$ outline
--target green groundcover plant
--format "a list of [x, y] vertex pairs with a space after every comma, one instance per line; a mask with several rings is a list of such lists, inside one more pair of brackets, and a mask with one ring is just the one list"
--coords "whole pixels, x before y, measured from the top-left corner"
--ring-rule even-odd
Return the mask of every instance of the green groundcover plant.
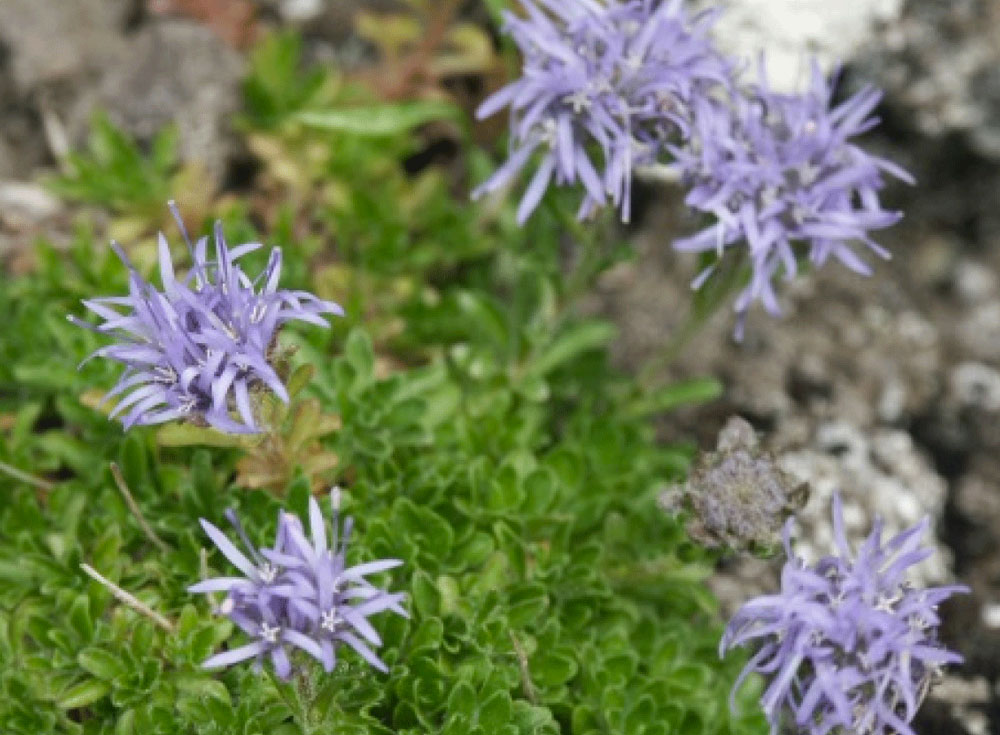
[[[512, 108], [509, 159], [498, 166], [472, 140], [467, 112], [439, 98], [388, 100], [326, 69], [302, 69], [300, 41], [290, 34], [268, 38], [253, 55], [239, 128], [259, 160], [264, 206], [229, 197], [191, 197], [168, 131], [147, 152], [99, 117], [89, 152], [76, 153], [54, 187], [67, 198], [113, 211], [112, 225], [132, 238], [109, 249], [84, 210], [71, 243], [36, 242], [28, 266], [0, 280], [0, 730], [4, 735], [85, 734], [551, 733], [653, 735], [904, 732], [942, 665], [960, 660], [937, 643], [938, 604], [961, 587], [912, 590], [904, 570], [927, 555], [918, 546], [923, 524], [883, 544], [877, 529], [855, 554], [838, 525], [836, 553], [811, 566], [793, 554], [787, 523], [781, 592], [747, 602], [727, 629], [705, 582], [722, 553], [768, 553], [802, 497], [745, 430], [691, 467], [695, 447], [658, 443], [650, 418], [720, 394], [711, 377], [664, 385], [656, 368], [625, 375], [608, 361], [614, 326], [584, 313], [580, 302], [601, 272], [634, 256], [619, 220], [632, 216], [632, 177], [666, 169], [688, 190], [688, 205], [712, 219], [677, 247], [701, 253], [703, 269], [690, 310], [692, 326], [735, 295], [738, 334], [752, 301], [778, 311], [773, 281], [832, 258], [865, 273], [851, 242], [882, 252], [867, 234], [899, 219], [878, 204], [884, 175], [908, 176], [849, 141], [872, 126], [877, 93], [866, 90], [838, 105], [819, 71], [804, 95], [778, 95], [713, 48], [710, 15], [692, 15], [678, 0], [582, 0], [577, 4], [524, 0], [517, 14], [489, 3], [521, 54], [524, 74], [487, 99], [482, 114]], [[419, 163], [436, 134], [459, 150], [447, 166]], [[171, 197], [177, 235], [145, 240], [164, 219], [151, 203]], [[505, 192], [529, 165], [535, 170], [520, 201]]]

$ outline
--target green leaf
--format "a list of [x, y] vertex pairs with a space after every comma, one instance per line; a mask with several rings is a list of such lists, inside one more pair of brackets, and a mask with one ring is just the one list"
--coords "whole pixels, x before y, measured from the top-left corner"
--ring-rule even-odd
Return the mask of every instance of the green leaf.
[[89, 607], [89, 598], [85, 595], [81, 595], [76, 598], [70, 608], [68, 616], [68, 620], [72, 628], [83, 641], [89, 641], [93, 636], [94, 629]]
[[103, 649], [90, 647], [83, 650], [77, 655], [77, 661], [83, 669], [102, 680], [111, 680], [123, 675], [128, 671], [121, 658]]
[[552, 687], [561, 685], [573, 678], [578, 673], [578, 665], [573, 656], [565, 652], [540, 650], [531, 660], [529, 666], [532, 678], [539, 686]]
[[211, 698], [227, 704], [231, 704], [231, 698], [228, 690], [222, 682], [215, 680], [204, 674], [179, 673], [172, 678], [180, 692], [201, 698]]
[[110, 691], [109, 684], [95, 679], [91, 679], [73, 686], [62, 695], [57, 702], [57, 706], [62, 709], [78, 709], [94, 703], [107, 695]]
[[414, 575], [411, 586], [413, 601], [417, 611], [424, 617], [435, 615], [439, 612], [441, 600], [439, 591], [434, 583], [425, 572], [419, 571]]
[[290, 397], [294, 398], [303, 390], [308, 386], [315, 376], [316, 372], [315, 366], [308, 364], [303, 364], [296, 368], [292, 373], [288, 379], [286, 388]]
[[676, 383], [659, 389], [637, 399], [623, 409], [623, 414], [626, 418], [633, 419], [670, 411], [684, 405], [693, 405], [711, 402], [723, 396], [724, 387], [721, 382], [713, 378], [695, 378]]
[[485, 0], [486, 7], [489, 12], [494, 23], [498, 24], [502, 24], [504, 18], [503, 14], [511, 8], [510, 0]]
[[572, 327], [559, 336], [527, 365], [527, 374], [534, 376], [546, 375], [587, 352], [603, 347], [616, 336], [617, 331], [614, 326], [606, 322], [591, 321], [578, 324]]
[[416, 652], [427, 649], [433, 650], [439, 646], [444, 632], [444, 626], [442, 622], [439, 618], [428, 618], [423, 620], [415, 632], [410, 642], [410, 651], [411, 655]]
[[504, 312], [493, 300], [489, 299], [486, 295], [470, 291], [461, 291], [456, 298], [457, 304], [467, 322], [467, 328], [475, 337], [484, 336], [498, 348], [505, 348], [510, 343], [510, 332]]
[[496, 477], [492, 483], [487, 498], [487, 506], [490, 510], [499, 511], [506, 511], [519, 507], [524, 499], [524, 491], [516, 473], [511, 467], [505, 467]]
[[374, 354], [370, 337], [361, 329], [353, 329], [348, 336], [344, 348], [344, 356], [350, 365], [355, 369], [357, 377], [363, 384], [369, 382], [373, 376], [374, 368]]
[[473, 688], [467, 681], [461, 680], [452, 690], [447, 701], [447, 712], [451, 715], [461, 715], [469, 719], [473, 718], [476, 707], [476, 696]]
[[329, 131], [364, 137], [381, 137], [399, 135], [419, 126], [435, 120], [452, 119], [461, 119], [461, 113], [455, 106], [444, 102], [428, 101], [415, 101], [404, 103], [308, 111], [297, 114], [296, 119], [307, 126]]
[[548, 597], [545, 587], [540, 584], [523, 584], [513, 589], [509, 594], [508, 621], [512, 628], [520, 628], [525, 626], [536, 619], [548, 607]]
[[538, 514], [546, 512], [556, 499], [558, 491], [554, 474], [546, 469], [539, 469], [532, 472], [526, 479], [524, 483], [525, 496], [523, 506], [525, 512], [531, 514]]
[[483, 702], [478, 711], [478, 724], [487, 733], [491, 733], [505, 725], [511, 720], [512, 699], [507, 691], [496, 691]]
[[157, 443], [161, 446], [171, 447], [210, 446], [225, 448], [234, 448], [246, 446], [250, 442], [257, 441], [241, 435], [226, 434], [207, 427], [202, 427], [181, 423], [172, 423], [164, 426], [156, 432]]

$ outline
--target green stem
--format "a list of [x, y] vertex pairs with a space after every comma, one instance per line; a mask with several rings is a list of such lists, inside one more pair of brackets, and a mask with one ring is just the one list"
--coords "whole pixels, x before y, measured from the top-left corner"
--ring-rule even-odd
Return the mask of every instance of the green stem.
[[565, 281], [566, 285], [562, 299], [565, 309], [574, 303], [588, 288], [592, 279], [599, 273], [600, 259], [596, 231], [602, 229], [598, 226], [588, 228], [547, 197], [546, 202], [549, 209], [557, 218], [561, 226], [567, 230], [580, 249], [579, 257]]
[[299, 690], [293, 684], [280, 680], [272, 670], [268, 668], [268, 674], [279, 696], [292, 712], [293, 718], [301, 731], [303, 735], [314, 735], [314, 730], [308, 712], [309, 704], [302, 701]]
[[[595, 278], [601, 271], [600, 232], [604, 229], [600, 222], [588, 227], [579, 221], [556, 202], [550, 194], [546, 194], [542, 204], [568, 233], [580, 251], [579, 256], [568, 274], [560, 279], [564, 286], [558, 296], [553, 315], [547, 325], [551, 330], [551, 336], [556, 333], [580, 297], [586, 293]], [[532, 363], [542, 345], [536, 345], [525, 358], [514, 364], [514, 375], [519, 377], [523, 376], [524, 369]], [[514, 355], [518, 354], [518, 350], [514, 349]]]
[[669, 368], [706, 324], [730, 298], [744, 281], [745, 273], [743, 258], [732, 258], [716, 265], [717, 270], [702, 287], [705, 298], [701, 303], [693, 302], [685, 320], [671, 336], [664, 346], [643, 364], [638, 373], [637, 380], [639, 386], [647, 390], [658, 388], [657, 379]]
[[13, 478], [47, 492], [52, 490], [55, 486], [55, 484], [24, 472], [4, 462], [0, 461], [0, 472], [4, 473]]

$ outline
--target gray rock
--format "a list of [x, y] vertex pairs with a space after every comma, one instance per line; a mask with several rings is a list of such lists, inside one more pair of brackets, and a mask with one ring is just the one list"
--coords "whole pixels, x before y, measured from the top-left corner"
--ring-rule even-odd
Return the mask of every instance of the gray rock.
[[131, 0], [1, 0], [0, 5], [0, 44], [9, 49], [14, 81], [22, 92], [32, 91], [39, 86], [78, 78], [101, 67], [116, 55], [123, 43], [122, 32], [126, 17], [132, 6]]
[[966, 304], [976, 304], [996, 295], [1000, 281], [995, 270], [982, 263], [967, 258], [959, 261], [956, 265], [952, 276], [956, 295]]
[[769, 76], [776, 87], [792, 91], [802, 87], [807, 78], [810, 61], [815, 58], [827, 71], [843, 63], [859, 69], [861, 79], [878, 83], [886, 90], [890, 104], [905, 110], [922, 133], [935, 137], [957, 132], [967, 135], [973, 146], [983, 155], [1000, 159], [1000, 3], [990, 0], [854, 0], [848, 3], [824, 0], [726, 0], [721, 3], [725, 10], [715, 31], [722, 49], [752, 61], [766, 51]]
[[979, 304], [973, 308], [958, 326], [958, 339], [961, 346], [969, 356], [976, 360], [995, 363], [1000, 362], [1000, 299], [993, 299], [986, 302]]
[[181, 20], [155, 21], [129, 39], [120, 62], [107, 67], [97, 88], [79, 99], [69, 125], [75, 138], [80, 140], [89, 122], [92, 109], [97, 106], [107, 110], [112, 122], [140, 140], [147, 141], [166, 125], [175, 123], [180, 133], [180, 152], [183, 160], [202, 162], [212, 180], [220, 180], [236, 143], [231, 128], [231, 117], [241, 106], [240, 85], [244, 71], [244, 59], [203, 25]]
[[62, 212], [62, 203], [40, 185], [16, 181], [0, 181], [0, 227], [15, 230], [25, 230], [38, 225]]
[[957, 403], [960, 408], [971, 408], [978, 411], [991, 412], [1000, 411], [1000, 372], [987, 364], [972, 362], [966, 362], [958, 365], [951, 371], [949, 384], [952, 399]]
[[990, 682], [982, 676], [968, 679], [947, 673], [941, 680], [935, 683], [930, 693], [930, 698], [941, 702], [950, 710], [952, 717], [962, 723], [968, 735], [990, 735], [990, 719], [986, 713], [991, 703]]
[[830, 2], [826, 0], [724, 0], [721, 4], [724, 10], [716, 28], [719, 45], [729, 53], [754, 62], [762, 52], [766, 52], [769, 78], [775, 88], [792, 91], [807, 83], [811, 60], [816, 59], [824, 69], [830, 70], [874, 43], [882, 28], [894, 22], [900, 14], [904, 0], [853, 0], [849, 2]]
[[301, 23], [313, 20], [319, 17], [322, 13], [324, 9], [324, 0], [281, 0], [278, 4], [278, 10], [283, 20], [290, 23]]
[[[821, 424], [809, 446], [783, 453], [780, 457], [781, 468], [800, 481], [810, 484], [810, 499], [798, 518], [801, 529], [797, 546], [808, 559], [830, 553], [834, 546], [830, 504], [834, 492], [839, 492], [843, 500], [845, 528], [850, 539], [860, 541], [869, 531], [875, 516], [883, 518], [886, 537], [912, 526], [925, 516], [940, 517], [946, 500], [947, 485], [919, 452], [908, 433], [890, 429], [863, 430], [846, 422], [837, 421]], [[940, 582], [950, 578], [948, 567], [950, 552], [929, 533], [924, 542], [937, 550], [933, 556], [911, 571], [910, 579], [918, 584]]]
[[938, 136], [956, 132], [966, 134], [974, 147], [983, 155], [1000, 159], [1000, 5], [995, 0], [908, 0], [899, 22], [888, 27], [881, 40], [855, 59], [864, 76], [876, 79], [886, 90], [892, 104], [905, 108], [923, 134]]

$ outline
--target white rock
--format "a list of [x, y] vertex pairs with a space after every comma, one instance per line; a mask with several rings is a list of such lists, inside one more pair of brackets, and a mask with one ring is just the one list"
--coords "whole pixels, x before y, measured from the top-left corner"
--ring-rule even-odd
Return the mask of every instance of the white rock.
[[986, 364], [975, 362], [965, 362], [960, 364], [950, 373], [950, 386], [954, 398], [962, 407], [973, 407], [987, 411], [1000, 411], [1000, 372]]
[[323, 9], [323, 0], [283, 0], [279, 6], [282, 17], [288, 22], [297, 23], [306, 22], [314, 19], [322, 13]]
[[[844, 525], [850, 542], [855, 545], [866, 537], [876, 516], [884, 520], [883, 540], [919, 522], [925, 516], [940, 517], [946, 498], [946, 483], [919, 453], [908, 433], [895, 430], [878, 429], [869, 435], [848, 422], [839, 421], [820, 424], [812, 446], [780, 455], [780, 467], [796, 478], [810, 484], [810, 500], [798, 517], [800, 529], [795, 547], [807, 558], [814, 560], [835, 550], [831, 517], [831, 503], [834, 492], [839, 492], [843, 502]], [[941, 582], [949, 578], [948, 565], [951, 553], [935, 539], [932, 530], [924, 539], [924, 543], [936, 549], [933, 556], [911, 569], [909, 577], [914, 583], [923, 585]]]
[[715, 30], [720, 47], [728, 53], [755, 62], [762, 52], [766, 52], [768, 75], [773, 87], [785, 91], [797, 91], [808, 81], [811, 59], [815, 57], [827, 72], [847, 60], [875, 39], [880, 25], [884, 25], [901, 16], [904, 0], [852, 0], [848, 3], [825, 0], [726, 0], [720, 4], [724, 11]]

